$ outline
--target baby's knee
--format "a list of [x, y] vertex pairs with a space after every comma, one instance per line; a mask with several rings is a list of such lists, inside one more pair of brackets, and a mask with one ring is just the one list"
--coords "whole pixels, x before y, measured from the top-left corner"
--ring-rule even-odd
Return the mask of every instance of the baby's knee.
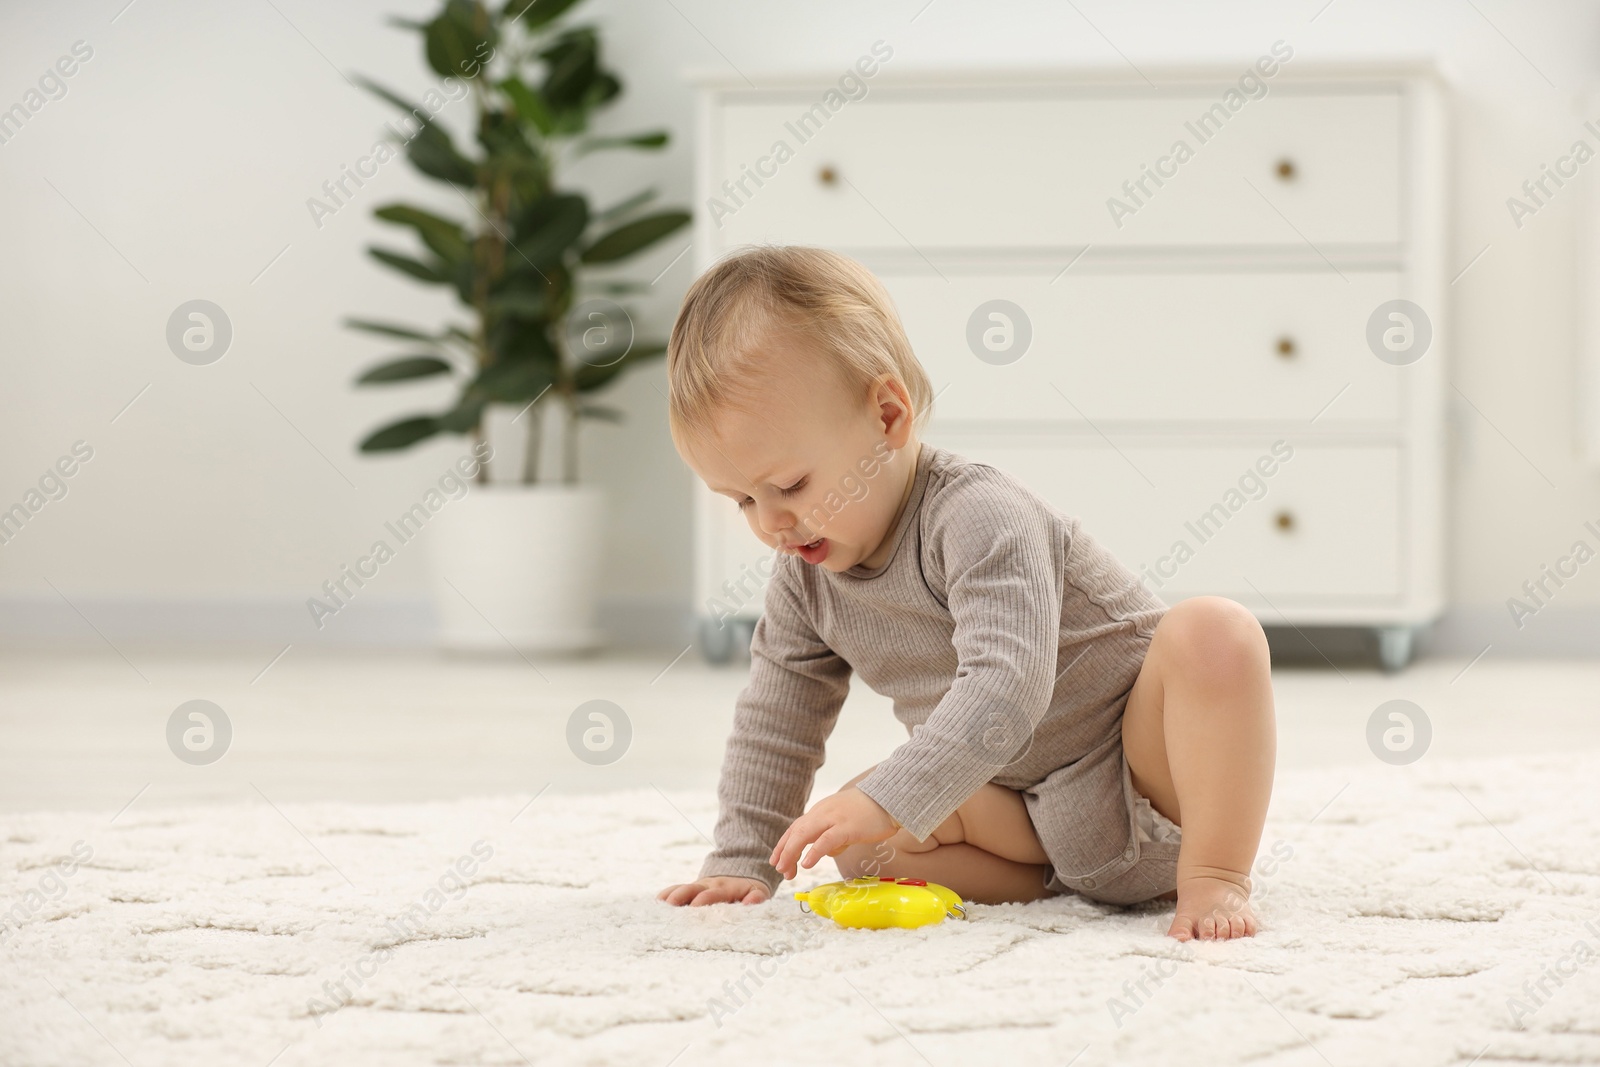
[[1162, 621], [1168, 648], [1188, 670], [1235, 678], [1271, 660], [1263, 628], [1252, 612], [1239, 603], [1220, 596], [1199, 596], [1183, 601], [1169, 609]]
[[833, 858], [843, 878], [876, 877], [888, 873], [885, 869], [897, 852], [886, 841], [850, 845]]
[[920, 843], [906, 829], [902, 828], [888, 838], [877, 842], [856, 844], [848, 847], [833, 858], [844, 878], [897, 876], [893, 868], [898, 857], [909, 854], [925, 853], [939, 847], [939, 842], [932, 836]]

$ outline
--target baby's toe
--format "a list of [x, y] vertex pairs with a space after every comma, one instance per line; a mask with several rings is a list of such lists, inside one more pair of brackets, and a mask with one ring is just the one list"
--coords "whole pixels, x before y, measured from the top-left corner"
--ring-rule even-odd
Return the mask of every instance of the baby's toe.
[[[1253, 918], [1248, 909], [1230, 915], [1226, 921], [1228, 931], [1224, 936], [1235, 938], [1240, 938], [1254, 936], [1257, 928]], [[1223, 928], [1219, 923], [1219, 931]]]

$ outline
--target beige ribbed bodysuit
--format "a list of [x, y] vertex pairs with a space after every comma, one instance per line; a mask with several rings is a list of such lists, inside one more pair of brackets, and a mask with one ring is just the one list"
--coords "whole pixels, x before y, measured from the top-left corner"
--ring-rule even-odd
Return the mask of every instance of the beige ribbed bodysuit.
[[888, 560], [875, 570], [858, 564], [837, 573], [779, 552], [751, 644], [751, 676], [738, 701], [721, 771], [716, 846], [699, 873], [757, 878], [774, 891], [783, 877], [767, 860], [784, 829], [803, 812], [854, 670], [875, 691], [889, 697], [911, 736], [857, 786], [921, 841], [989, 780], [1020, 791], [1053, 870], [1045, 886], [1119, 904], [1145, 900], [1175, 887], [1178, 843], [1139, 833], [1137, 801], [1121, 746], [1121, 714], [1165, 605], [1078, 524], [1007, 473], [923, 441], [910, 491], [892, 532]]

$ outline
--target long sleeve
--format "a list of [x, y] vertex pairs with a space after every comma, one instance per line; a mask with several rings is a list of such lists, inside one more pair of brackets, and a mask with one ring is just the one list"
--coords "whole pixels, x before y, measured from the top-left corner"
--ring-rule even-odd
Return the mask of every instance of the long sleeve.
[[930, 587], [936, 590], [942, 574], [958, 660], [954, 681], [930, 715], [892, 755], [856, 785], [922, 842], [979, 788], [1027, 751], [1034, 730], [1047, 714], [1055, 681], [1063, 594], [1062, 550], [1044, 513], [1020, 498], [990, 468], [975, 466], [964, 469], [961, 484], [948, 486], [931, 505], [924, 528]]
[[767, 859], [783, 832], [802, 813], [849, 687], [852, 666], [817, 637], [790, 582], [788, 559], [779, 559], [764, 599], [764, 609], [752, 636], [750, 680], [737, 699], [732, 731], [726, 747], [718, 789], [720, 811], [715, 830], [716, 847], [702, 865], [700, 876], [723, 875], [762, 879], [774, 893], [783, 876]]

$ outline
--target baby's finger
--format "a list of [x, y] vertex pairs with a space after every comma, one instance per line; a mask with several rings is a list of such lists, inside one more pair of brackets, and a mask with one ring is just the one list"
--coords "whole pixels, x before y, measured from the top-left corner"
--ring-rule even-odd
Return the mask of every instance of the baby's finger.
[[793, 839], [787, 839], [781, 849], [776, 852], [771, 862], [774, 867], [786, 878], [793, 878], [792, 861], [789, 854], [794, 844]]
[[688, 901], [698, 889], [703, 888], [693, 883], [671, 885], [658, 897], [675, 906], [680, 906]]
[[702, 887], [702, 891], [694, 895], [690, 902], [690, 906], [702, 906], [725, 901], [726, 897], [724, 893], [718, 889], [710, 887]]
[[785, 858], [793, 846], [796, 839], [797, 823], [791, 825], [785, 832], [774, 850], [770, 861], [775, 868], [787, 875], [788, 864]]
[[812, 824], [802, 819], [793, 824], [785, 836], [785, 840], [778, 861], [773, 865], [788, 878], [795, 878], [797, 871], [795, 865], [803, 849], [816, 838], [819, 830], [813, 829]]
[[814, 866], [821, 858], [841, 851], [851, 843], [843, 830], [835, 826], [818, 836], [800, 864], [808, 869]]

